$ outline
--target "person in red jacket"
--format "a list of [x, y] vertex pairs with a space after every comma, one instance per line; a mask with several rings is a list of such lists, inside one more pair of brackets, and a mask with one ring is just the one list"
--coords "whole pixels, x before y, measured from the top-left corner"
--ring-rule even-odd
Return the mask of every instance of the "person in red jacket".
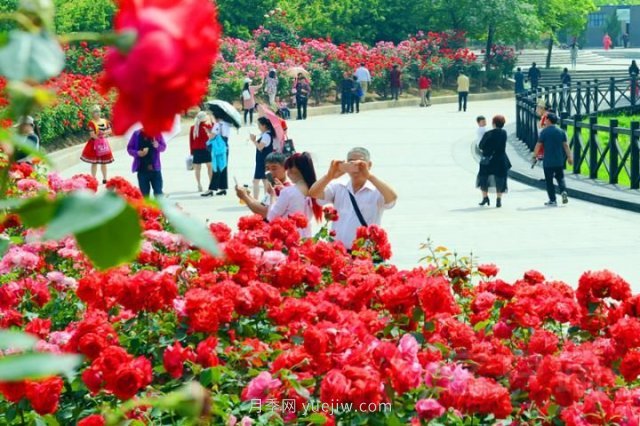
[[194, 170], [199, 192], [203, 191], [201, 183], [201, 168], [202, 164], [206, 164], [209, 180], [211, 181], [212, 174], [211, 153], [207, 148], [206, 144], [210, 137], [212, 126], [209, 115], [204, 111], [200, 111], [196, 116], [194, 124], [191, 126], [189, 135], [190, 149], [190, 153], [193, 159]]
[[432, 82], [430, 78], [423, 74], [418, 80], [418, 84], [421, 100], [420, 107], [427, 107], [431, 105], [430, 98], [430, 91]]

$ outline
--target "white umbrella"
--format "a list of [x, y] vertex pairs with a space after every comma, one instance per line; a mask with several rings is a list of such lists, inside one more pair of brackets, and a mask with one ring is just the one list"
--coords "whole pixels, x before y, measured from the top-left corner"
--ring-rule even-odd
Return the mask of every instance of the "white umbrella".
[[220, 118], [232, 124], [235, 128], [240, 128], [242, 123], [242, 118], [239, 112], [229, 103], [225, 101], [221, 100], [213, 100], [205, 102], [205, 104], [213, 113], [215, 109], [215, 111]]

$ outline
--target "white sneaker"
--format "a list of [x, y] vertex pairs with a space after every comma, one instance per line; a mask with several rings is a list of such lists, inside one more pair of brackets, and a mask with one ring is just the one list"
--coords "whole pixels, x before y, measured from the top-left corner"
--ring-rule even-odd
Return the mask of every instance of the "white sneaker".
[[561, 194], [562, 200], [562, 204], [567, 204], [569, 200], [568, 199], [568, 195], [566, 191], [563, 191]]

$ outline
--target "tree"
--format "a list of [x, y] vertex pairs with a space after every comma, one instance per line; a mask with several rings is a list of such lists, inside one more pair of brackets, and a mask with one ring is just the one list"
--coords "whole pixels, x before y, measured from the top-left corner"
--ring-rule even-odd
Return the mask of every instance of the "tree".
[[277, 0], [217, 0], [216, 3], [218, 8], [219, 20], [222, 23], [225, 36], [236, 37], [246, 39], [250, 38], [253, 30], [257, 29], [262, 23], [266, 14], [276, 7]]
[[116, 6], [112, 0], [55, 0], [56, 9], [55, 24], [58, 33], [82, 32], [88, 31], [101, 32], [109, 30], [112, 28], [113, 17], [116, 11]]
[[550, 68], [551, 56], [555, 35], [558, 31], [563, 29], [575, 33], [580, 32], [585, 26], [588, 14], [596, 9], [593, 0], [530, 0], [532, 4], [536, 7], [538, 17], [541, 21], [542, 27], [549, 34], [547, 55], [546, 62], [546, 68]]

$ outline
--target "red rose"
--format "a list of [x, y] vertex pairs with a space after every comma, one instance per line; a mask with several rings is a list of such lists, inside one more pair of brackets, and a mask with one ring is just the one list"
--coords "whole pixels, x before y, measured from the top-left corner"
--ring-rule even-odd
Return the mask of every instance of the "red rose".
[[196, 350], [197, 357], [196, 362], [205, 367], [210, 367], [215, 366], [219, 364], [219, 360], [216, 353], [216, 349], [218, 342], [215, 337], [209, 337], [205, 340], [200, 342], [197, 347]]
[[102, 373], [98, 370], [93, 368], [89, 368], [83, 371], [81, 376], [83, 381], [85, 385], [89, 390], [94, 395], [100, 392], [103, 382]]
[[104, 426], [105, 424], [105, 419], [101, 415], [95, 414], [84, 418], [78, 422], [77, 426]]
[[38, 337], [42, 339], [46, 339], [50, 332], [51, 324], [51, 320], [47, 319], [35, 318], [26, 325], [25, 331]]
[[497, 275], [499, 271], [499, 268], [494, 264], [484, 264], [478, 266], [478, 271], [484, 275], [488, 277], [493, 277]]
[[11, 402], [16, 403], [22, 399], [25, 395], [26, 389], [26, 382], [22, 381], [18, 382], [0, 382], [0, 393], [7, 401]]
[[340, 370], [332, 370], [324, 377], [321, 386], [320, 400], [327, 403], [342, 402], [347, 400], [350, 388], [350, 382]]
[[213, 3], [207, 0], [185, 0], [177, 2], [162, 0], [120, 0], [118, 12], [114, 19], [114, 27], [117, 32], [135, 31], [137, 35], [134, 46], [125, 54], [113, 48], [109, 49], [104, 62], [105, 76], [102, 84], [104, 89], [117, 88], [119, 93], [113, 112], [113, 130], [118, 134], [122, 134], [136, 122], [140, 121], [149, 134], [156, 134], [171, 129], [176, 114], [198, 103], [206, 93], [210, 70], [217, 56], [221, 31], [217, 19], [217, 12]]
[[625, 379], [629, 383], [634, 382], [640, 374], [640, 352], [636, 351], [629, 351], [624, 357], [620, 365], [620, 372]]
[[29, 400], [34, 410], [41, 415], [52, 414], [57, 410], [60, 396], [63, 386], [63, 380], [58, 377], [55, 377], [35, 382], [28, 382], [26, 389], [26, 396]]
[[127, 400], [133, 397], [139, 390], [142, 386], [143, 382], [143, 377], [141, 372], [129, 365], [125, 365], [118, 370], [115, 377], [114, 383], [112, 383], [112, 391], [115, 396], [122, 400]]
[[168, 347], [163, 354], [163, 364], [165, 369], [170, 376], [174, 378], [180, 378], [183, 373], [184, 362], [187, 360], [194, 360], [195, 356], [189, 347], [184, 348], [177, 340], [173, 345]]
[[558, 346], [559, 340], [557, 336], [551, 332], [543, 329], [537, 329], [534, 334], [529, 341], [528, 350], [531, 353], [535, 353], [545, 355], [550, 355], [554, 353], [558, 350]]

